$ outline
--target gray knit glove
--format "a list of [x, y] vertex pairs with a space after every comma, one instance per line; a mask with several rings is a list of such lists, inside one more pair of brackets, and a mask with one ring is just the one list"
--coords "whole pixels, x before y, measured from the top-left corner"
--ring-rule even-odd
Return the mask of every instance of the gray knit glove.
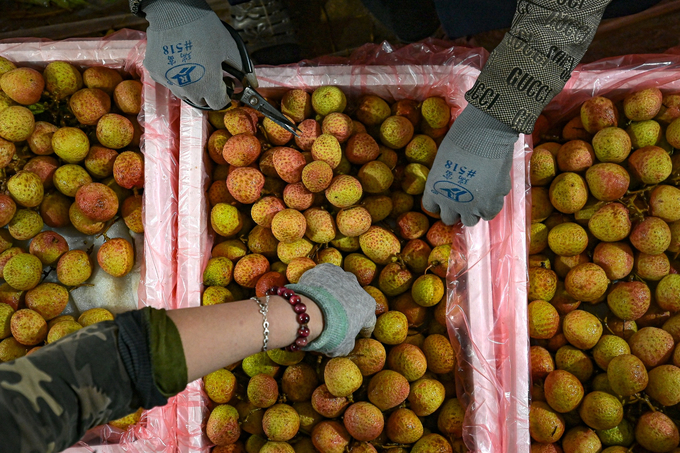
[[518, 140], [518, 133], [508, 126], [469, 104], [456, 120], [442, 142], [428, 177], [422, 201], [424, 208], [430, 212], [439, 213], [443, 222], [449, 226], [460, 220], [466, 226], [474, 226], [482, 218], [489, 221], [499, 213], [503, 206], [504, 198], [511, 190], [510, 172], [513, 156], [514, 143]]
[[303, 348], [307, 351], [315, 351], [331, 357], [346, 356], [352, 351], [357, 335], [369, 337], [374, 329], [376, 321], [376, 301], [359, 284], [355, 275], [327, 262], [316, 266], [304, 273], [297, 284], [285, 285], [290, 289], [313, 300], [319, 307], [324, 317], [324, 329], [320, 336]]
[[[144, 64], [153, 79], [171, 90], [174, 95], [195, 105], [220, 110], [230, 103], [223, 77], [222, 63], [225, 62], [232, 67], [242, 71], [241, 57], [235, 41], [205, 0], [143, 0], [141, 8], [149, 23], [147, 31], [147, 46]], [[251, 85], [258, 86], [253, 73]]]

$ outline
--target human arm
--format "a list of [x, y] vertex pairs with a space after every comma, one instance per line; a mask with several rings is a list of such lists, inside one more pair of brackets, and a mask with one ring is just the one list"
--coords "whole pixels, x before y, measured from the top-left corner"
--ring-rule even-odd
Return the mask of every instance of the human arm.
[[[211, 372], [261, 351], [263, 344], [263, 318], [259, 311], [259, 307], [253, 300], [247, 300], [216, 305], [169, 311], [168, 315], [177, 327], [182, 341], [188, 374], [188, 383]], [[269, 335], [268, 349], [273, 349], [286, 347], [295, 341], [298, 325], [295, 319], [295, 314], [286, 300], [278, 296], [270, 296], [268, 307]], [[323, 317], [317, 305], [308, 298], [302, 296], [310, 317], [310, 341], [317, 338], [323, 328]], [[229, 335], [225, 335], [225, 320], [229, 320]]]
[[[146, 308], [121, 314], [113, 321], [102, 322], [82, 329], [25, 357], [0, 365], [0, 420], [4, 432], [0, 452], [33, 452], [60, 451], [76, 442], [90, 428], [122, 417], [142, 407], [147, 409], [166, 404], [168, 398], [183, 390], [188, 382], [263, 350], [263, 318], [256, 301], [246, 300], [215, 305], [169, 311]], [[306, 272], [296, 285], [291, 285], [306, 305], [310, 318], [307, 350], [316, 351], [333, 356], [348, 354], [358, 333], [369, 335], [375, 323], [375, 300], [359, 286], [355, 276], [331, 264], [322, 264]], [[287, 346], [295, 340], [298, 327], [295, 313], [287, 301], [277, 296], [270, 296], [268, 313], [269, 329], [269, 349]]]
[[[519, 0], [511, 29], [490, 56], [475, 84], [465, 95], [469, 103], [454, 124], [441, 145], [429, 175], [423, 198], [423, 205], [429, 212], [439, 212], [444, 223], [451, 224], [461, 219], [466, 226], [474, 226], [480, 219], [491, 220], [502, 210], [504, 196], [510, 191], [510, 170], [514, 144], [520, 133], [530, 134], [539, 115], [552, 98], [560, 92], [585, 53], [594, 36], [603, 13], [610, 0]], [[456, 163], [467, 169], [461, 180], [456, 173], [447, 173]], [[456, 122], [466, 123], [465, 131]], [[477, 131], [475, 141], [469, 138]], [[472, 170], [473, 177], [465, 177]], [[475, 124], [484, 125], [478, 129]]]

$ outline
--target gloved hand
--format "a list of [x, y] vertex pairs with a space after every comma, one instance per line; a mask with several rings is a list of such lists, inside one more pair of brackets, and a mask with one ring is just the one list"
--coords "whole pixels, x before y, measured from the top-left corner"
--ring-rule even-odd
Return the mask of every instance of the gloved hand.
[[331, 357], [345, 356], [351, 352], [354, 347], [355, 339], [358, 334], [369, 338], [376, 324], [376, 301], [359, 284], [355, 275], [335, 265], [328, 263], [323, 263], [305, 272], [297, 284], [288, 284], [286, 287], [313, 300], [318, 305], [324, 316], [324, 329], [321, 335], [302, 349], [306, 351], [316, 351]]
[[[149, 23], [147, 31], [147, 46], [144, 64], [154, 80], [170, 89], [175, 96], [187, 100], [196, 105], [217, 110], [225, 108], [230, 103], [223, 78], [222, 61], [237, 69], [242, 70], [241, 58], [235, 41], [205, 0], [144, 0], [140, 7]], [[254, 88], [258, 85], [253, 73], [251, 83]]]
[[434, 213], [439, 213], [443, 222], [448, 225], [452, 225], [460, 219], [465, 226], [474, 226], [480, 219], [491, 220], [499, 213], [503, 206], [504, 196], [508, 194], [511, 188], [510, 175], [514, 145], [518, 138], [518, 133], [506, 125], [469, 104], [455, 121], [439, 147], [437, 155], [428, 176], [422, 202], [424, 209]]

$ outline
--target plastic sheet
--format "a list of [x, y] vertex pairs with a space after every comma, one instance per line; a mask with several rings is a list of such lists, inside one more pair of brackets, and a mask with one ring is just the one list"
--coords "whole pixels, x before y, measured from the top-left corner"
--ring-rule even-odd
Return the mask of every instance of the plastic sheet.
[[450, 265], [447, 276], [448, 294], [448, 331], [459, 361], [457, 395], [466, 408], [463, 438], [471, 452], [487, 453], [498, 452], [528, 452], [530, 441], [528, 416], [530, 383], [529, 370], [529, 339], [527, 329], [527, 251], [526, 247], [527, 229], [526, 215], [528, 204], [526, 169], [528, 164], [527, 145], [521, 135], [514, 148], [514, 159], [511, 173], [513, 190], [506, 196], [503, 210], [491, 222], [481, 221], [473, 228], [464, 228], [454, 233], [454, 245], [450, 262], [456, 257], [461, 264], [462, 272]]
[[[472, 452], [494, 452], [509, 451], [504, 446], [522, 443], [529, 445], [528, 422], [529, 379], [528, 374], [528, 337], [526, 325], [526, 226], [525, 147], [523, 136], [516, 145], [513, 169], [513, 191], [508, 195], [505, 208], [493, 222], [481, 222], [476, 228], [460, 229], [455, 236], [451, 262], [467, 264], [467, 270], [458, 275], [453, 268], [448, 271], [448, 302], [449, 334], [457, 350], [463, 384], [459, 388], [459, 396], [468, 406], [463, 437]], [[472, 86], [487, 55], [483, 49], [449, 48], [439, 41], [430, 40], [395, 50], [387, 44], [362, 46], [350, 58], [328, 57], [285, 67], [257, 67], [260, 92], [275, 99], [293, 87], [311, 91], [321, 85], [337, 85], [351, 98], [364, 94], [376, 94], [389, 101], [440, 96], [447, 100], [455, 118], [465, 106], [464, 93]], [[210, 256], [213, 238], [209, 225], [209, 204], [205, 194], [210, 184], [209, 159], [204, 150], [210, 132], [206, 115], [186, 105], [181, 106], [180, 146], [177, 307], [200, 306], [202, 286], [202, 270]], [[181, 452], [208, 452], [211, 445], [203, 432], [210, 404], [199, 379], [177, 397], [177, 443]], [[521, 414], [514, 419], [507, 418], [514, 413]], [[513, 363], [521, 364], [519, 371], [514, 368]]]
[[604, 59], [585, 65], [579, 65], [572, 74], [571, 78], [563, 89], [546, 108], [543, 113], [548, 119], [551, 124], [560, 124], [577, 114], [577, 110], [584, 101], [594, 96], [605, 96], [616, 102], [622, 100], [625, 94], [633, 90], [639, 90], [651, 87], [658, 87], [663, 93], [680, 90], [680, 47], [670, 49], [667, 54], [631, 55]]
[[[10, 43], [0, 43], [0, 54], [19, 64], [39, 69], [56, 60], [67, 61], [81, 68], [97, 65], [110, 67], [140, 77], [143, 84], [143, 107], [138, 119], [144, 130], [139, 147], [145, 156], [145, 182], [143, 216], [144, 226], [144, 256], [138, 293], [139, 306], [173, 309], [176, 283], [177, 191], [179, 106], [177, 101], [166, 88], [155, 83], [142, 66], [145, 44], [144, 33], [128, 30], [124, 30], [104, 38], [66, 40], [62, 41], [32, 40], [28, 39]], [[93, 429], [75, 446], [66, 451], [71, 452], [174, 452], [175, 407], [173, 398], [168, 405], [144, 412], [141, 422], [124, 432], [106, 425]]]

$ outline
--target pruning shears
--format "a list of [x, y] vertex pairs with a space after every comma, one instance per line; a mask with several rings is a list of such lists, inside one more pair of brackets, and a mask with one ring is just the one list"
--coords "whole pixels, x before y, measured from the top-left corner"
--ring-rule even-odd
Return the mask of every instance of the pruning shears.
[[[258, 86], [251, 59], [247, 52], [245, 44], [236, 30], [225, 22], [221, 22], [229, 32], [237, 45], [241, 59], [243, 70], [239, 70], [224, 62], [222, 64], [223, 70], [233, 76], [223, 78], [227, 88], [227, 94], [230, 99], [239, 101], [244, 104], [260, 112], [280, 126], [299, 137], [299, 130], [295, 124], [274, 107], [262, 96], [255, 90]], [[203, 110], [211, 110], [209, 107], [199, 106], [185, 99], [185, 102], [193, 107]], [[236, 86], [234, 78], [240, 82], [243, 88], [240, 92], [235, 92]]]

